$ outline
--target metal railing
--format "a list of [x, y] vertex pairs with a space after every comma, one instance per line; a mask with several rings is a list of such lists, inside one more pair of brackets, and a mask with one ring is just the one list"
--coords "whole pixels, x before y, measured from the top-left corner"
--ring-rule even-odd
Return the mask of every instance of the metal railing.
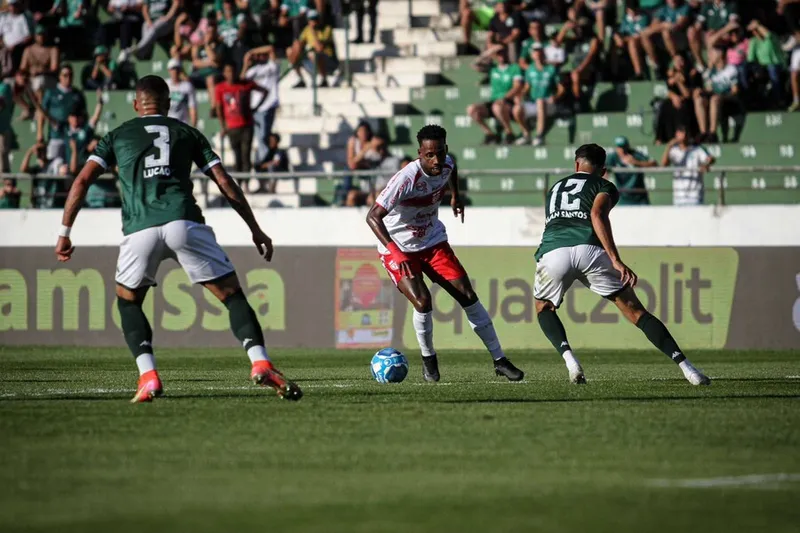
[[[483, 194], [541, 194], [544, 198], [554, 182], [575, 172], [573, 166], [537, 169], [493, 169], [481, 170], [459, 169], [459, 177], [465, 184], [461, 191], [468, 196], [479, 196]], [[800, 190], [800, 166], [790, 166], [725, 166], [713, 167], [709, 173], [715, 177], [716, 205], [726, 205], [726, 193], [746, 191]], [[232, 177], [241, 182], [252, 179], [268, 181], [277, 180], [294, 180], [293, 194], [300, 194], [299, 180], [305, 178], [330, 181], [352, 178], [354, 182], [366, 184], [369, 190], [374, 191], [378, 178], [389, 179], [394, 173], [375, 170], [350, 171], [346, 170], [331, 171], [307, 171], [272, 173], [230, 173]], [[671, 167], [640, 168], [610, 168], [609, 173], [642, 174], [654, 185], [643, 189], [619, 189], [624, 193], [673, 193], [671, 181], [673, 175], [687, 170]], [[71, 180], [72, 176], [62, 176], [42, 174], [5, 173], [0, 175], [1, 179], [10, 178], [21, 180]], [[192, 179], [201, 182], [201, 190], [197, 196], [203, 198], [205, 205], [209, 204], [209, 196], [217, 196], [208, 185], [209, 178], [200, 173], [194, 173]], [[753, 174], [751, 186], [729, 186], [726, 178], [735, 174]], [[500, 179], [501, 189], [491, 188], [487, 190], [477, 180], [482, 178]], [[763, 175], [783, 174], [784, 183], [773, 184]], [[654, 175], [667, 175], [670, 179], [669, 186], [659, 186]], [[114, 175], [106, 174], [100, 179], [114, 179]], [[54, 196], [66, 196], [67, 192], [63, 191]], [[519, 185], [519, 178], [526, 178], [523, 183]]]

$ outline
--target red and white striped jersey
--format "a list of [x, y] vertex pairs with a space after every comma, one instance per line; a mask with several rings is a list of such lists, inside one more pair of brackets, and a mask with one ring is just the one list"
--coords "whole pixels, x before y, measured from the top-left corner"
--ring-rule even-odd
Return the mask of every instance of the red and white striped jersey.
[[[381, 192], [376, 202], [389, 213], [384, 219], [384, 223], [392, 239], [403, 252], [419, 252], [447, 240], [446, 228], [438, 218], [439, 205], [448, 188], [448, 181], [455, 165], [451, 157], [447, 156], [440, 175], [430, 176], [424, 173], [418, 159], [410, 163], [391, 178], [385, 189]], [[381, 254], [387, 254], [388, 250], [379, 242], [378, 249]]]

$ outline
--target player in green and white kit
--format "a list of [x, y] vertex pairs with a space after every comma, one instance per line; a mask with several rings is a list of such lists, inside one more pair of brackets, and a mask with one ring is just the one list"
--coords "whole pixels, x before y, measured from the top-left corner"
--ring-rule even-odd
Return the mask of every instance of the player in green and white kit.
[[152, 331], [142, 307], [148, 289], [155, 285], [158, 266], [164, 259], [173, 258], [182, 266], [192, 283], [200, 283], [222, 302], [229, 311], [231, 327], [252, 362], [251, 379], [256, 383], [274, 388], [282, 398], [297, 400], [303, 395], [300, 389], [274, 368], [267, 354], [261, 327], [242, 290], [233, 265], [217, 243], [212, 229], [204, 223], [203, 215], [192, 194], [191, 170], [193, 162], [217, 184], [222, 194], [250, 228], [254, 244], [265, 259], [270, 262], [273, 251], [271, 240], [261, 229], [242, 191], [225, 170], [204, 136], [197, 130], [180, 121], [166, 116], [170, 105], [169, 87], [161, 77], [149, 75], [138, 80], [133, 106], [139, 117], [126, 122], [103, 138], [75, 180], [67, 199], [56, 251], [59, 261], [69, 261], [74, 251], [70, 238], [71, 229], [91, 184], [104, 172], [117, 166], [122, 199], [122, 240], [116, 272], [118, 306], [125, 339], [136, 360], [140, 375], [138, 390], [132, 402], [148, 401], [162, 394], [162, 386], [156, 370], [152, 346]]
[[556, 182], [548, 193], [546, 207], [546, 221], [542, 242], [535, 255], [537, 265], [534, 288], [535, 302], [539, 323], [545, 335], [564, 359], [572, 382], [580, 385], [586, 382], [582, 367], [570, 348], [564, 327], [556, 312], [566, 292], [575, 280], [579, 280], [591, 290], [613, 302], [627, 319], [638, 327], [656, 347], [677, 363], [688, 381], [694, 385], [709, 385], [710, 380], [690, 363], [662, 322], [647, 311], [638, 299], [633, 288], [638, 280], [636, 274], [622, 262], [612, 235], [609, 213], [618, 201], [618, 192], [615, 186], [604, 178], [606, 157], [605, 149], [595, 144], [582, 145], [576, 152], [576, 173]]

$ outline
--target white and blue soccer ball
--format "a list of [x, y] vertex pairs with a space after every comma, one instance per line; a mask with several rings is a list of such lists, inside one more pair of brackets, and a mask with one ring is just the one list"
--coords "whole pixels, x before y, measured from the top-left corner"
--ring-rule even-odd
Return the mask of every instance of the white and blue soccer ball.
[[384, 348], [376, 353], [372, 358], [370, 366], [373, 378], [380, 383], [399, 383], [403, 381], [408, 373], [408, 362], [404, 354], [399, 351], [392, 348]]

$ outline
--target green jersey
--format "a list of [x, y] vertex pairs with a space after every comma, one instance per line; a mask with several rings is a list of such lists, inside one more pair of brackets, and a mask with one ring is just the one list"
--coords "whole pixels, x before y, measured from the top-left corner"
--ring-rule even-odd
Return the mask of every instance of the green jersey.
[[7, 132], [11, 130], [11, 124], [13, 117], [15, 107], [15, 103], [13, 99], [13, 90], [10, 83], [0, 82], [0, 132]]
[[71, 160], [72, 153], [70, 141], [74, 140], [76, 144], [78, 156], [77, 159], [79, 169], [86, 161], [88, 156], [87, 148], [94, 135], [94, 129], [88, 124], [84, 124], [83, 126], [74, 130], [68, 128], [67, 135], [67, 141], [65, 144], [65, 150], [66, 162], [69, 164]]
[[[623, 172], [615, 171], [614, 174], [615, 181], [620, 190], [619, 193], [619, 205], [649, 205], [649, 200], [648, 194], [645, 190], [644, 173], [640, 171], [632, 172]], [[630, 166], [624, 162], [615, 151], [608, 153], [606, 164], [607, 168], [622, 167]], [[636, 161], [646, 162], [650, 159], [643, 154], [634, 150], [629, 153]], [[627, 192], [632, 189], [639, 189], [643, 192]]]
[[124, 235], [177, 220], [186, 220], [204, 223], [204, 219], [192, 193], [193, 185], [191, 178], [192, 162], [204, 171], [221, 162], [206, 138], [196, 129], [178, 120], [158, 115], [135, 118], [126, 122], [105, 136], [98, 144], [93, 155], [88, 158], [107, 169], [118, 166], [118, 177], [122, 201], [122, 227]]
[[576, 173], [555, 183], [548, 193], [545, 208], [545, 228], [541, 244], [535, 255], [537, 261], [546, 253], [559, 248], [585, 244], [602, 246], [593, 228], [590, 215], [596, 196], [601, 193], [610, 194], [613, 206], [618, 200], [618, 189], [609, 181], [588, 173]]
[[639, 4], [641, 9], [653, 10], [659, 8], [664, 5], [664, 0], [640, 0]]
[[522, 41], [520, 52], [520, 58], [530, 63], [532, 62], [533, 49], [533, 45], [539, 43], [543, 49], [546, 45], [546, 42], [535, 41], [531, 36], [526, 39]]
[[735, 2], [722, 0], [724, 1], [719, 4], [713, 0], [704, 3], [700, 9], [698, 20], [704, 24], [706, 28], [716, 31], [722, 28], [732, 21], [738, 18], [738, 8]]
[[639, 34], [650, 25], [650, 19], [647, 14], [641, 13], [634, 15], [626, 13], [621, 22], [618, 29], [618, 33], [622, 36], [634, 36]]
[[666, 5], [659, 10], [656, 15], [656, 19], [660, 21], [675, 24], [682, 18], [690, 16], [690, 9], [689, 5], [684, 3], [683, 5], [674, 8]]
[[[86, 13], [84, 0], [56, 0], [54, 4], [55, 9], [59, 9], [64, 4], [64, 12], [60, 19], [59, 23], [60, 27], [82, 27], [84, 24]], [[75, 16], [80, 10], [81, 16], [77, 18]]]
[[705, 70], [703, 74], [704, 83], [707, 89], [715, 94], [722, 95], [728, 95], [733, 92], [733, 88], [738, 85], [738, 72], [734, 66], [729, 65], [721, 69], [714, 67]]
[[235, 18], [227, 19], [223, 17], [218, 21], [218, 30], [220, 37], [226, 46], [231, 47], [235, 44], [238, 38], [238, 25]]
[[495, 65], [490, 71], [491, 100], [494, 101], [503, 98], [512, 88], [515, 82], [522, 79], [522, 71], [518, 64], [506, 64], [504, 65]]
[[532, 101], [549, 98], [555, 94], [558, 80], [558, 73], [557, 68], [553, 65], [544, 65], [540, 71], [534, 63], [526, 70], [525, 77], [526, 82], [529, 86], [529, 99]]
[[167, 14], [171, 6], [171, 2], [168, 0], [146, 0], [150, 18], [153, 22]]
[[300, 15], [308, 10], [308, 0], [283, 0], [280, 8], [287, 10], [287, 14], [291, 17], [295, 17]]
[[54, 119], [55, 124], [51, 123], [49, 132], [50, 138], [66, 140], [69, 127], [68, 124], [68, 117], [73, 108], [86, 110], [86, 102], [82, 92], [72, 88], [64, 90], [59, 84], [56, 87], [45, 91], [42, 101], [42, 108], [46, 111], [48, 115]]

